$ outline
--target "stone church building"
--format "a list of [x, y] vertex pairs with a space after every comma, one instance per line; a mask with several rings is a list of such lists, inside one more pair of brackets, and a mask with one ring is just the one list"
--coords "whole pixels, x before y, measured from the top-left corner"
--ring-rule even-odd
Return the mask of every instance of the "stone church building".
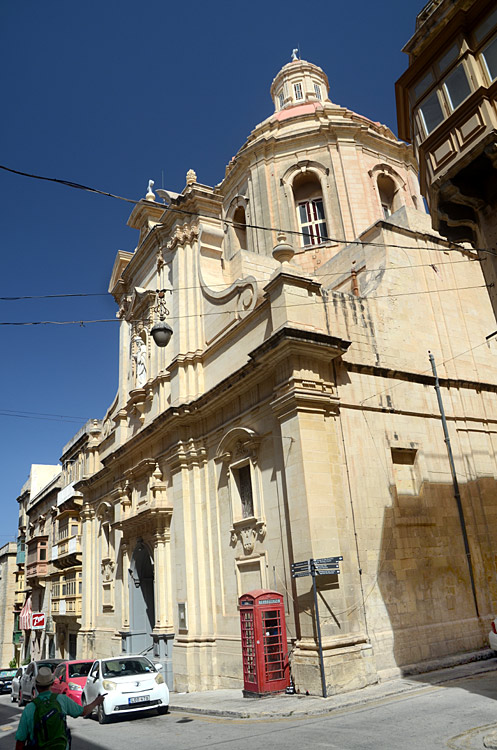
[[[171, 689], [188, 691], [243, 686], [238, 597], [254, 589], [274, 589], [284, 596], [290, 665], [297, 689], [320, 695], [321, 686], [311, 577], [291, 578], [291, 563], [341, 554], [340, 574], [321, 576], [317, 584], [327, 693], [354, 689], [430, 661], [483, 648], [496, 601], [496, 435], [497, 352], [495, 340], [486, 338], [495, 327], [478, 260], [470, 250], [456, 248], [433, 232], [420, 195], [413, 151], [385, 126], [330, 101], [327, 75], [315, 65], [295, 58], [280, 70], [270, 88], [275, 111], [256, 127], [227, 167], [223, 181], [214, 188], [200, 183], [192, 169], [181, 192], [149, 190], [132, 211], [128, 224], [139, 232], [136, 250], [118, 252], [110, 284], [120, 319], [119, 393], [101, 422], [94, 423], [88, 448], [93, 468], [72, 485], [81, 506], [83, 586], [77, 657], [144, 652], [165, 664]], [[436, 359], [459, 481], [471, 558], [465, 552], [428, 351]], [[157, 347], [150, 332], [163, 318], [173, 331], [168, 346]], [[468, 559], [476, 582], [473, 596]]]

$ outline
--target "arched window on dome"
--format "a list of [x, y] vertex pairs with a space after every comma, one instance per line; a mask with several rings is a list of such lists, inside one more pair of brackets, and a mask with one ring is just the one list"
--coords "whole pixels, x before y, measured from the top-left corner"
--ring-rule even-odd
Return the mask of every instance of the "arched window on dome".
[[377, 183], [380, 200], [384, 218], [388, 218], [397, 208], [396, 203], [396, 195], [397, 189], [394, 180], [389, 176], [384, 174], [380, 174], [377, 179]]
[[328, 239], [328, 235], [321, 182], [315, 172], [307, 171], [296, 176], [293, 182], [293, 190], [299, 228], [302, 233], [301, 243], [304, 247], [321, 244]]
[[247, 249], [247, 236], [246, 217], [245, 208], [242, 206], [238, 206], [233, 214], [233, 228], [236, 240], [237, 248], [235, 249]]

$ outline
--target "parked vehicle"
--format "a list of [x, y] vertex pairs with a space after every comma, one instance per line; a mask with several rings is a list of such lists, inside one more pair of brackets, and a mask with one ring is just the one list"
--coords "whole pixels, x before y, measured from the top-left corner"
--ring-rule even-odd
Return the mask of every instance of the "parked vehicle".
[[11, 693], [12, 680], [15, 675], [17, 670], [9, 668], [0, 669], [0, 693]]
[[497, 652], [497, 617], [491, 622], [491, 629], [489, 633], [489, 645], [491, 649]]
[[57, 666], [54, 673], [55, 679], [51, 689], [52, 692], [58, 694], [65, 694], [81, 706], [82, 700], [82, 693], [85, 686], [88, 674], [94, 660], [72, 660], [63, 662]]
[[35, 698], [38, 693], [35, 682], [38, 671], [40, 667], [49, 667], [53, 672], [62, 660], [60, 659], [49, 659], [47, 660], [33, 661], [28, 664], [26, 670], [20, 679], [19, 698], [19, 705], [23, 705]]
[[160, 671], [162, 664], [153, 664], [148, 658], [140, 655], [95, 660], [91, 668], [83, 691], [82, 702], [83, 706], [90, 703], [100, 694], [106, 694], [103, 704], [98, 707], [97, 712], [98, 721], [102, 724], [107, 723], [112, 716], [122, 715], [131, 712], [140, 711], [156, 708], [159, 715], [167, 714], [169, 706], [169, 690]]
[[20, 683], [20, 679], [28, 667], [24, 665], [18, 668], [12, 681], [11, 694], [11, 701], [14, 702], [18, 701], [19, 697]]

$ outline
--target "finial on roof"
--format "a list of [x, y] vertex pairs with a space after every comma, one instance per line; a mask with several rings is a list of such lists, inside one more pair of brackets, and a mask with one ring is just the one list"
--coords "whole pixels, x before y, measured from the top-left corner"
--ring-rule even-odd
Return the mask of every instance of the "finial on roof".
[[292, 51], [292, 55], [291, 60], [292, 62], [295, 61], [299, 60], [299, 50], [298, 48], [294, 48]]
[[153, 192], [154, 181], [149, 179], [147, 192], [146, 196], [146, 200], [153, 201], [155, 201], [155, 195]]
[[197, 182], [197, 176], [194, 170], [193, 169], [189, 169], [186, 175], [186, 182], [187, 186], [191, 186]]

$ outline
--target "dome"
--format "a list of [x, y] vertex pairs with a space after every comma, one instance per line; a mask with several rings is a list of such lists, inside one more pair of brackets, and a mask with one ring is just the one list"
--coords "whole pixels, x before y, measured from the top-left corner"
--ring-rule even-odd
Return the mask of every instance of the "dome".
[[305, 60], [294, 59], [280, 70], [272, 82], [270, 91], [274, 104], [276, 112], [295, 106], [311, 103], [322, 103], [329, 100], [328, 96], [329, 86], [328, 78], [321, 68]]

